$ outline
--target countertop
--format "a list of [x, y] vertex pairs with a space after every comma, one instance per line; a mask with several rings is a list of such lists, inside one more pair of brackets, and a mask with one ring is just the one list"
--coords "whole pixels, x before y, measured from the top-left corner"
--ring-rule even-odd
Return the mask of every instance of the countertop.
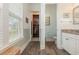
[[79, 35], [79, 30], [71, 29], [62, 29], [62, 32], [67, 33], [78, 35]]

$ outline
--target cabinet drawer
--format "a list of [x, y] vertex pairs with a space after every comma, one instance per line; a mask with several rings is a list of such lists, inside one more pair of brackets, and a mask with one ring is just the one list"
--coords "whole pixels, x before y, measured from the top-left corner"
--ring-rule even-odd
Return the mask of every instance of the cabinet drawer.
[[74, 39], [69, 37], [63, 36], [62, 37], [62, 46], [65, 50], [71, 54], [76, 54], [75, 50], [76, 46], [75, 48], [76, 40]]

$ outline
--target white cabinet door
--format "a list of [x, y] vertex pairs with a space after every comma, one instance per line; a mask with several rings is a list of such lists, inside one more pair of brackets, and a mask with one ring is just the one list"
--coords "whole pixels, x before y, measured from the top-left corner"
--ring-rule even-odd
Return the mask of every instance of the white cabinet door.
[[76, 53], [76, 39], [71, 38], [67, 38], [69, 39], [68, 42], [69, 42], [68, 44], [69, 46], [68, 45], [69, 49], [69, 53], [75, 55]]
[[76, 39], [76, 54], [79, 55], [79, 39]]
[[70, 37], [64, 36], [62, 36], [62, 46], [65, 50], [71, 54], [76, 54], [75, 50], [76, 46], [76, 40]]
[[62, 39], [62, 47], [67, 51], [69, 51], [69, 39], [68, 38], [63, 36]]

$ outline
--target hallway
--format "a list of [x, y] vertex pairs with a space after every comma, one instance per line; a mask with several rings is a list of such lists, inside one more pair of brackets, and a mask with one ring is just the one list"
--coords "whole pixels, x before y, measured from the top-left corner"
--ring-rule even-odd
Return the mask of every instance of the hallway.
[[[25, 49], [22, 54], [23, 55], [68, 55], [68, 53], [66, 51], [57, 49], [55, 43], [53, 42], [48, 42], [50, 41], [46, 42], [46, 46], [45, 50], [40, 51], [40, 42], [38, 41], [31, 41]], [[51, 45], [52, 45], [52, 46], [51, 47]]]
[[[74, 19], [76, 19], [68, 16], [73, 16], [75, 16], [73, 15], [75, 11], [74, 10], [77, 6], [77, 4], [55, 4], [39, 3], [19, 3], [21, 4], [17, 3], [13, 4], [15, 3], [8, 4], [10, 3], [6, 4], [2, 3], [0, 7], [1, 8], [0, 11], [1, 12], [0, 15], [0, 20], [1, 18], [0, 22], [1, 26], [0, 24], [0, 53], [2, 54], [6, 52], [7, 50], [11, 49], [10, 53], [14, 54], [11, 52], [14, 51], [15, 53], [16, 55], [16, 53], [12, 47], [17, 48], [19, 52], [18, 54], [25, 55], [68, 55], [69, 52], [71, 55], [75, 54], [75, 55], [79, 54], [79, 41], [73, 39], [78, 39], [79, 37], [78, 33], [79, 31], [79, 25], [74, 25]], [[79, 14], [77, 15], [77, 11], [76, 14], [78, 17], [79, 18]], [[68, 10], [67, 13], [66, 13], [66, 9]], [[66, 14], [64, 15], [63, 15], [65, 11]], [[79, 8], [77, 9], [78, 10], [79, 9]], [[77, 36], [76, 34], [77, 32]], [[55, 43], [56, 41], [56, 45]], [[72, 15], [71, 14], [72, 12]], [[41, 50], [42, 49], [44, 50]]]

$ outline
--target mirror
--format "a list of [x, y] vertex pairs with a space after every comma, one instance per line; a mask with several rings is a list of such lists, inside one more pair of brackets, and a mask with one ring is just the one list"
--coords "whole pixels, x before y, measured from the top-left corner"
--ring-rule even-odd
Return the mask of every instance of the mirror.
[[73, 24], [79, 24], [79, 6], [75, 6], [77, 7], [73, 8]]

